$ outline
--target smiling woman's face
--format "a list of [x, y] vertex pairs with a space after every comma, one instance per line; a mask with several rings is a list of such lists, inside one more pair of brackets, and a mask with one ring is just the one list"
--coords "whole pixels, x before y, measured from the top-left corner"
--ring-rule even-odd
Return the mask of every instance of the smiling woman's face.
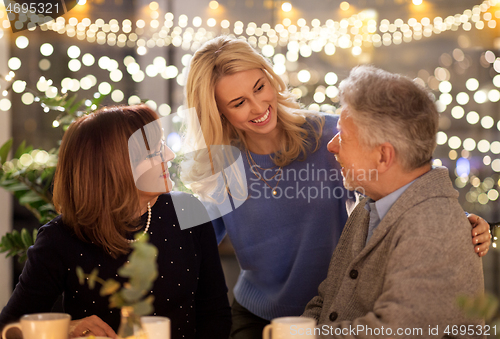
[[261, 69], [252, 69], [254, 70], [243, 71], [222, 77], [218, 82], [215, 89], [215, 95], [218, 108], [220, 113], [237, 129], [245, 132], [246, 136], [250, 138], [259, 138], [272, 136], [276, 134], [277, 118], [277, 108], [278, 104], [276, 91], [264, 73]]

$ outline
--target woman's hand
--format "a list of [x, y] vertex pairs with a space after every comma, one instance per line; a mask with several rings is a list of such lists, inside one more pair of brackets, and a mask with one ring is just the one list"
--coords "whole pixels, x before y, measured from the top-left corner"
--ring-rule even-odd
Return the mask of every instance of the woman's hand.
[[479, 257], [485, 256], [488, 251], [491, 244], [491, 237], [489, 224], [482, 218], [478, 216], [473, 214], [469, 214], [468, 218], [473, 228], [472, 231], [472, 242], [475, 247], [473, 248]]
[[103, 336], [112, 338], [116, 338], [117, 336], [113, 329], [96, 315], [93, 315], [82, 319], [76, 320], [71, 321], [70, 326], [70, 338], [85, 337], [90, 335], [99, 336]]

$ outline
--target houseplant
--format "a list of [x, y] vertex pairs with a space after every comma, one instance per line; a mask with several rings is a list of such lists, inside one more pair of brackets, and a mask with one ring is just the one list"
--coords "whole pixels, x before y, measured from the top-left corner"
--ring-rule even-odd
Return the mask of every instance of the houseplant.
[[[52, 200], [51, 185], [58, 158], [58, 148], [47, 151], [27, 146], [25, 142], [21, 143], [10, 160], [7, 159], [14, 141], [10, 139], [0, 147], [0, 186], [13, 194], [20, 204], [28, 209], [38, 220], [40, 224], [44, 224], [57, 216]], [[66, 94], [51, 98], [44, 96], [37, 96], [36, 99], [45, 109], [58, 111], [59, 115], [56, 119], [56, 125], [64, 131], [76, 118], [90, 113], [98, 107], [105, 96], [100, 96], [89, 101], [85, 99], [77, 101], [77, 95], [70, 96]], [[0, 253], [6, 253], [6, 257], [17, 256], [20, 262], [24, 262], [26, 258], [26, 251], [35, 241], [37, 233], [36, 228], [32, 233], [24, 229], [20, 231], [14, 230], [3, 235], [0, 241]]]
[[105, 296], [109, 295], [109, 308], [120, 308], [122, 312], [122, 318], [118, 333], [119, 338], [133, 338], [137, 339], [142, 338], [144, 334], [140, 322], [140, 316], [153, 313], [153, 306], [154, 296], [150, 295], [146, 297], [158, 275], [157, 268], [156, 257], [158, 252], [156, 247], [148, 243], [148, 234], [140, 234], [135, 237], [137, 241], [131, 244], [133, 249], [128, 258], [127, 263], [118, 270], [118, 276], [130, 279], [121, 287], [119, 283], [113, 279], [109, 279], [105, 281], [98, 276], [98, 269], [94, 268], [90, 274], [86, 274], [81, 267], [77, 267], [76, 271], [81, 285], [88, 283], [89, 288], [94, 289], [96, 281], [101, 284], [100, 296]]

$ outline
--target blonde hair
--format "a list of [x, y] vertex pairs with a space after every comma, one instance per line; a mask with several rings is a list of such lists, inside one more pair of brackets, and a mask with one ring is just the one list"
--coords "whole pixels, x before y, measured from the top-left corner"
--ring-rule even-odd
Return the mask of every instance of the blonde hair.
[[[218, 110], [215, 95], [215, 88], [219, 79], [226, 75], [234, 74], [238, 72], [256, 69], [262, 70], [277, 93], [278, 103], [277, 113], [278, 123], [277, 127], [281, 130], [283, 136], [280, 142], [280, 151], [275, 154], [273, 160], [276, 165], [284, 166], [297, 159], [305, 160], [308, 152], [313, 152], [318, 149], [324, 123], [324, 119], [318, 114], [301, 110], [299, 105], [282, 80], [274, 71], [269, 62], [245, 41], [224, 36], [220, 36], [205, 43], [194, 55], [191, 61], [185, 91], [187, 107], [196, 109], [196, 115], [190, 115], [190, 119], [187, 123], [187, 139], [195, 143], [195, 147], [204, 148], [203, 141], [209, 146], [214, 145], [234, 145], [244, 149], [249, 149], [244, 133], [231, 125], [226, 119], [222, 119]], [[193, 166], [190, 173], [184, 173], [183, 178], [189, 177], [192, 182], [197, 175], [192, 175], [195, 170]], [[308, 141], [310, 133], [313, 137], [314, 143]], [[202, 135], [198, 135], [200, 126]]]
[[133, 231], [138, 222], [137, 215], [140, 209], [138, 191], [134, 182], [128, 150], [128, 139], [137, 130], [158, 118], [155, 112], [145, 105], [108, 107], [82, 117], [70, 125], [62, 140], [54, 181], [53, 201], [57, 211], [62, 214], [63, 222], [69, 226], [81, 240], [91, 242], [102, 248], [114, 257], [128, 253], [130, 248], [125, 237], [127, 232]]
[[359, 131], [360, 144], [372, 147], [388, 142], [394, 147], [399, 161], [403, 168], [409, 171], [431, 163], [433, 151], [436, 147], [436, 135], [438, 131], [439, 114], [429, 92], [412, 80], [399, 74], [393, 74], [371, 66], [358, 66], [352, 70], [348, 78], [343, 81], [340, 86], [340, 96], [342, 105], [346, 105], [347, 109], [342, 111], [353, 117]]

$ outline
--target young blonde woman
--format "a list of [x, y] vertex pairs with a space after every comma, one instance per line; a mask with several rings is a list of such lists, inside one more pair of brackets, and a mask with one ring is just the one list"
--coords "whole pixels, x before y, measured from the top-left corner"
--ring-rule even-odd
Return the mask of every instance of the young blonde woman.
[[[56, 208], [62, 214], [41, 228], [34, 246], [28, 250], [28, 260], [11, 298], [0, 314], [0, 327], [28, 313], [49, 312], [60, 293], [64, 296], [63, 309], [73, 317], [70, 337], [91, 336], [105, 336], [114, 338], [120, 321], [120, 310], [108, 308], [108, 298], [99, 296], [99, 287], [91, 290], [85, 285], [79, 284], [75, 269], [79, 265], [86, 273], [97, 267], [102, 279], [112, 278], [123, 282], [116, 271], [126, 262], [135, 234], [149, 233], [149, 242], [158, 248], [158, 275], [151, 292], [154, 297], [155, 314], [171, 318], [171, 338], [208, 338], [219, 339], [228, 337], [231, 323], [230, 307], [227, 298], [227, 290], [219, 258], [213, 228], [210, 222], [181, 231], [172, 200], [175, 194], [177, 203], [188, 195], [176, 193], [163, 194], [138, 190], [133, 175], [139, 168], [148, 181], [166, 181], [168, 187], [172, 187], [167, 173], [155, 172], [159, 165], [173, 159], [173, 153], [162, 141], [162, 134], [156, 113], [144, 105], [105, 108], [79, 119], [69, 126], [62, 140], [54, 183], [54, 200]], [[141, 140], [145, 148], [136, 143], [129, 143], [129, 138], [137, 131], [141, 132], [146, 125], [154, 128], [147, 129], [147, 139]], [[190, 204], [189, 213], [207, 213], [199, 202], [197, 207]], [[150, 165], [152, 174], [145, 170]]]
[[[274, 317], [301, 315], [307, 302], [316, 294], [318, 286], [326, 276], [330, 259], [347, 218], [346, 201], [355, 195], [343, 188], [339, 165], [327, 150], [327, 143], [336, 133], [337, 117], [304, 111], [289, 93], [283, 80], [273, 72], [272, 66], [245, 41], [222, 36], [209, 41], [196, 52], [192, 59], [185, 89], [188, 108], [194, 108], [196, 113], [187, 125], [187, 139], [198, 141], [198, 148], [214, 145], [232, 145], [239, 148], [246, 172], [245, 183], [249, 196], [241, 206], [213, 221], [218, 242], [227, 234], [233, 244], [241, 269], [234, 291], [235, 300], [232, 306], [233, 322], [231, 337], [237, 339], [261, 338], [263, 327]], [[184, 180], [193, 183], [192, 187], [206, 193], [199, 181], [207, 179], [207, 173], [212, 173], [209, 162], [200, 160], [196, 166], [191, 166], [181, 174]], [[475, 249], [481, 256], [487, 252], [489, 245], [488, 225], [483, 220], [481, 225], [474, 229], [473, 243], [483, 243]], [[471, 221], [476, 222], [477, 217], [473, 216]]]

